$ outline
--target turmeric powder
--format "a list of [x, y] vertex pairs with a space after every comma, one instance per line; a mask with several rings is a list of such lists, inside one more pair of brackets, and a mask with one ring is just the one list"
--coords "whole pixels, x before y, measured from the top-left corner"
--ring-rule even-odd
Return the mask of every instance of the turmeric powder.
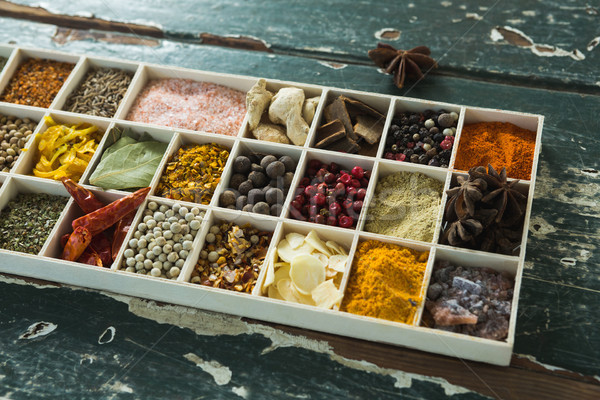
[[341, 309], [350, 313], [405, 323], [412, 324], [415, 313], [422, 301], [421, 290], [429, 252], [420, 252], [401, 246], [369, 240], [359, 244], [354, 259], [352, 270]]

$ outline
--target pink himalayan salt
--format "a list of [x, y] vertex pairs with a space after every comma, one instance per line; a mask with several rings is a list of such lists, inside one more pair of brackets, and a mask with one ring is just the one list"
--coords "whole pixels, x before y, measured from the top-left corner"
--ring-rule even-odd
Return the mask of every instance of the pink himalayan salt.
[[241, 126], [246, 111], [245, 106], [245, 93], [216, 84], [183, 79], [159, 79], [150, 81], [138, 96], [127, 116], [127, 120], [205, 132], [236, 136]]

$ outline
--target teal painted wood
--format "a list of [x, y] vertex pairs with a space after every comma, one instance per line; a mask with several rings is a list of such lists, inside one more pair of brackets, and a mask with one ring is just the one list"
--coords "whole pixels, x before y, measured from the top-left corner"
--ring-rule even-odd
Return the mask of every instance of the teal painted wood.
[[[399, 395], [411, 399], [424, 398], [428, 399], [445, 398], [445, 391], [440, 385], [414, 380], [410, 388], [396, 388], [396, 378], [385, 374], [372, 373], [343, 365], [331, 359], [329, 355], [295, 347], [268, 350], [273, 342], [263, 335], [217, 336], [200, 336], [189, 330], [159, 323], [132, 315], [126, 304], [95, 293], [65, 289], [37, 289], [33, 287], [0, 283], [3, 300], [0, 307], [0, 397], [13, 399], [42, 398], [107, 399], [267, 399], [290, 398], [341, 399], [397, 399]], [[56, 330], [45, 336], [30, 340], [17, 339], [29, 325], [50, 319], [57, 326]], [[214, 363], [215, 369], [228, 369], [219, 384], [206, 372], [189, 360], [191, 354]], [[474, 393], [459, 393], [452, 399], [473, 400], [488, 398]], [[113, 337], [103, 334], [108, 327], [116, 330]]]
[[[600, 47], [587, 51], [587, 45], [600, 34], [597, 29], [600, 19], [600, 6], [586, 0], [527, 0], [401, 1], [298, 1], [246, 1], [228, 0], [216, 2], [207, 0], [153, 1], [128, 1], [110, 0], [99, 2], [76, 2], [61, 0], [48, 3], [31, 0], [20, 0], [15, 3], [36, 6], [42, 4], [54, 13], [92, 16], [113, 21], [140, 23], [160, 27], [168, 38], [197, 42], [201, 33], [250, 36], [262, 40], [276, 52], [368, 63], [367, 51], [375, 46], [378, 41], [377, 34], [386, 28], [400, 31], [399, 40], [387, 40], [393, 45], [405, 49], [419, 45], [428, 45], [446, 73], [457, 73], [463, 76], [487, 76], [506, 81], [532, 84], [583, 85], [598, 91], [600, 56]], [[492, 31], [497, 26], [506, 26], [520, 30], [536, 44], [552, 46], [565, 50], [566, 56], [551, 57], [535, 55], [530, 47], [519, 47], [502, 40], [497, 41]], [[576, 48], [585, 59], [568, 56]]]
[[[15, 40], [21, 46], [28, 45], [76, 53], [132, 59], [216, 71], [288, 80], [399, 95], [404, 94], [420, 98], [470, 105], [538, 113], [546, 116], [524, 276], [519, 307], [515, 352], [534, 357], [540, 361], [587, 375], [600, 375], [600, 350], [597, 307], [600, 302], [599, 265], [598, 190], [598, 141], [594, 134], [599, 129], [597, 111], [600, 107], [600, 96], [534, 89], [433, 75], [414, 87], [399, 91], [391, 84], [391, 80], [373, 67], [350, 65], [337, 70], [311, 59], [223, 49], [164, 40], [156, 47], [109, 44], [89, 40], [68, 42], [62, 47], [51, 41], [55, 27], [0, 18], [3, 29], [0, 33], [0, 43]], [[38, 296], [52, 304], [50, 308], [43, 308], [35, 317], [52, 316], [67, 318], [63, 325], [77, 324], [77, 317], [64, 317], [75, 309], [79, 313], [99, 309], [112, 310], [121, 303], [86, 292], [72, 292], [66, 289], [49, 291], [2, 284], [10, 299], [27, 299]], [[156, 326], [132, 316], [123, 315], [119, 321], [132, 329], [150, 332], [147, 341], [141, 340], [142, 348], [151, 346], [153, 337], [165, 333]], [[25, 315], [15, 302], [11, 302], [12, 312], [5, 305], [0, 316], [3, 324], [19, 321]], [[87, 340], [95, 343], [97, 331], [111, 323], [106, 319], [106, 324], [95, 327], [92, 339], [81, 339], [87, 334], [68, 330], [66, 336], [79, 348]], [[34, 347], [11, 347], [7, 353], [34, 360], [39, 356]], [[227, 344], [235, 346], [259, 346], [261, 339], [254, 336], [237, 337]], [[280, 349], [282, 356], [269, 367], [284, 369], [289, 357], [297, 355], [297, 349]], [[149, 349], [138, 350], [133, 347], [119, 349], [118, 354], [142, 354]], [[324, 365], [335, 369], [340, 366], [312, 354]], [[372, 385], [391, 389], [393, 385], [378, 380]], [[65, 358], [60, 364], [78, 364], [80, 359]], [[62, 343], [47, 351], [56, 356], [62, 349]], [[178, 371], [179, 362], [173, 360], [168, 366]], [[428, 397], [425, 386], [417, 396]], [[71, 372], [61, 371], [65, 378], [66, 383]], [[27, 301], [33, 309], [40, 306]], [[55, 373], [46, 369], [47, 377]], [[333, 386], [344, 386], [337, 381]]]

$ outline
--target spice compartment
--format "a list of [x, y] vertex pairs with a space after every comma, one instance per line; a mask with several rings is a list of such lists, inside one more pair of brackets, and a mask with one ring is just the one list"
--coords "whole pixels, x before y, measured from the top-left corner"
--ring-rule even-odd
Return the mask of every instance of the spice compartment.
[[[373, 175], [370, 183], [371, 189], [367, 193], [365, 202], [366, 208], [359, 229], [366, 232], [388, 236], [391, 231], [401, 231], [407, 234], [398, 237], [404, 239], [410, 239], [436, 243], [443, 212], [443, 197], [448, 175], [446, 170], [439, 168], [431, 168], [421, 165], [409, 163], [400, 163], [384, 160], [378, 162], [377, 174]], [[433, 207], [429, 216], [425, 215], [415, 220], [413, 216], [420, 212], [420, 208], [427, 205], [417, 199], [421, 196], [430, 197], [434, 196], [432, 192], [438, 192], [430, 185], [437, 184], [439, 188], [439, 205]], [[434, 222], [430, 224], [431, 230], [431, 240], [424, 240], [424, 236], [429, 236], [427, 225], [427, 217]], [[413, 199], [403, 199], [399, 197], [403, 191], [412, 193]], [[392, 207], [388, 204], [393, 198], [403, 202], [398, 204], [398, 208]], [[407, 184], [406, 188], [390, 186], [396, 181], [401, 184]], [[417, 235], [415, 225], [423, 228], [422, 234]], [[390, 225], [385, 223], [385, 220], [391, 221], [398, 220], [398, 223]], [[375, 220], [376, 215], [381, 215], [382, 225]], [[424, 179], [433, 179], [425, 183]], [[386, 188], [386, 184], [391, 187]], [[387, 206], [389, 210], [385, 210]]]
[[[362, 204], [359, 209], [354, 208], [354, 198], [358, 198], [358, 190], [364, 190], [365, 195], [371, 185], [371, 177], [376, 164], [375, 160], [370, 158], [325, 151], [317, 149], [310, 149], [305, 152], [303, 163], [297, 167], [297, 177], [294, 183], [294, 202], [299, 194], [304, 196], [301, 204], [290, 202], [282, 215], [288, 218], [303, 221], [308, 221], [317, 225], [327, 224], [352, 229], [358, 227], [364, 214], [364, 208]], [[352, 206], [342, 210], [347, 204], [341, 204], [336, 213], [331, 210], [331, 202], [327, 199], [332, 195], [337, 198], [338, 205], [342, 198], [352, 202]], [[362, 171], [363, 177], [357, 182], [352, 183], [352, 170], [358, 167]], [[343, 192], [336, 189], [338, 184], [337, 180], [341, 179], [344, 174], [348, 175]], [[318, 220], [319, 216], [332, 216], [337, 218], [336, 222], [327, 223], [327, 218]], [[324, 170], [333, 175], [334, 180], [326, 181]], [[350, 194], [348, 188], [351, 183], [356, 190], [356, 195]], [[339, 221], [342, 214], [353, 219], [343, 222]], [[323, 184], [327, 185], [328, 189], [320, 189]], [[317, 206], [316, 211], [312, 206]], [[334, 177], [341, 175], [338, 179]]]
[[446, 169], [451, 165], [453, 155], [456, 147], [454, 143], [458, 130], [459, 125], [464, 114], [462, 107], [451, 104], [412, 99], [397, 98], [393, 101], [390, 121], [382, 139], [385, 144], [381, 148], [379, 155], [382, 158], [394, 161], [407, 162]]
[[[315, 227], [311, 223], [287, 220], [282, 222], [275, 232], [271, 241], [271, 247], [257, 281], [255, 294], [285, 304], [322, 310], [314, 305], [307, 302], [306, 294], [295, 297], [295, 302], [277, 295], [271, 290], [276, 286], [277, 272], [278, 265], [285, 261], [282, 251], [306, 252], [307, 241], [304, 240], [303, 244], [298, 245], [290, 243], [291, 237], [287, 235], [300, 235], [305, 236], [316, 234], [321, 242], [321, 247], [308, 246], [308, 250], [315, 248], [317, 252], [325, 253], [324, 248], [328, 249], [332, 255], [341, 254], [332, 249], [341, 247], [348, 258], [344, 265], [343, 271], [339, 271], [336, 275], [326, 274], [323, 280], [333, 279], [339, 293], [343, 296], [343, 289], [342, 285], [347, 274], [354, 252], [356, 240], [356, 236], [353, 231], [336, 227], [323, 226]], [[338, 309], [342, 297], [333, 304], [334, 309]], [[296, 294], [291, 297], [298, 296], [291, 283], [292, 290]], [[332, 248], [327, 243], [335, 243]], [[281, 288], [277, 290], [281, 293]], [[298, 240], [297, 236], [294, 241]], [[292, 278], [288, 279], [293, 282]]]
[[[314, 131], [317, 116], [323, 106], [324, 88], [320, 86], [272, 80], [259, 79], [251, 89], [252, 96], [249, 100], [250, 106], [246, 111], [246, 117], [241, 132], [241, 137], [264, 142], [272, 142], [302, 147], [308, 146], [311, 136]], [[272, 110], [273, 99], [277, 99]], [[293, 115], [293, 118], [288, 118], [288, 114]]]
[[[97, 155], [89, 165], [89, 174], [80, 182], [87, 185], [106, 188], [103, 190], [119, 190], [132, 191], [136, 188], [147, 186], [155, 187], [159, 176], [159, 172], [167, 156], [167, 150], [174, 137], [174, 132], [167, 128], [143, 127], [124, 121], [120, 121], [113, 124], [107, 129], [103, 143], [96, 151]], [[147, 171], [144, 175], [136, 174], [138, 163], [146, 165], [155, 160], [147, 157], [155, 152], [154, 146], [150, 149], [139, 147], [135, 150], [128, 151], [125, 147], [134, 144], [145, 142], [157, 142], [164, 145], [165, 150], [160, 152], [160, 159], [156, 168], [153, 172]], [[122, 180], [130, 181], [137, 176], [136, 181], [146, 177], [151, 176], [149, 184], [145, 185], [130, 183], [128, 188], [122, 187], [111, 188], [114, 184], [109, 176], [117, 176]], [[129, 141], [117, 150], [111, 146], [123, 138], [133, 138], [137, 143]], [[99, 168], [108, 168], [111, 164], [122, 169], [112, 172], [100, 173]], [[109, 148], [112, 153], [111, 158], [105, 161], [105, 166], [101, 165], [103, 156]], [[109, 189], [107, 185], [112, 185]]]
[[[230, 155], [231, 162], [230, 167], [225, 169], [221, 177], [220, 189], [217, 195], [217, 206], [239, 211], [277, 216], [281, 215], [288, 198], [293, 197], [293, 186], [303, 154], [301, 150], [281, 144], [250, 140], [241, 138], [237, 147]], [[269, 210], [254, 210], [254, 204], [263, 202], [269, 204]], [[270, 193], [265, 188], [280, 189], [276, 194]], [[271, 162], [280, 161], [282, 166], [278, 164], [270, 166]], [[273, 161], [263, 161], [265, 156], [275, 156], [267, 159]], [[249, 204], [253, 205], [244, 209]], [[257, 193], [258, 189], [263, 193]], [[281, 161], [286, 161], [287, 165]], [[273, 201], [272, 197], [276, 197]]]
[[[31, 59], [40, 61], [47, 60], [71, 64], [71, 69], [67, 77], [61, 80], [60, 88], [53, 97], [47, 107], [41, 106], [37, 106], [40, 108], [50, 108], [63, 93], [66, 85], [70, 80], [73, 75], [73, 71], [81, 60], [81, 57], [65, 53], [36, 49], [18, 48], [14, 48], [13, 53], [3, 71], [2, 75], [0, 75], [0, 96], [4, 96], [7, 89], [11, 81], [14, 77], [20, 66], [25, 62]], [[48, 90], [48, 88], [37, 88], [40, 90]]]
[[[23, 199], [15, 205], [15, 208], [24, 208], [19, 214], [21, 230], [16, 225], [9, 235], [2, 235], [2, 241], [17, 238], [19, 247], [25, 246], [33, 250], [17, 254], [45, 254], [51, 242], [56, 238], [59, 227], [64, 219], [71, 200], [69, 195], [62, 185], [50, 181], [38, 179], [28, 179], [24, 177], [11, 176], [4, 181], [0, 190], [0, 215], [2, 215], [2, 227], [6, 221], [12, 224], [17, 216], [8, 216], [6, 209], [10, 201], [14, 201], [21, 195], [41, 195], [60, 196], [56, 200], [61, 202], [57, 205], [54, 199], [37, 199], [31, 204], [27, 204]], [[32, 208], [35, 204], [36, 208], [39, 202], [44, 202], [40, 209]], [[41, 242], [39, 234], [46, 236]], [[0, 247], [4, 251], [9, 251], [4, 247]]]
[[[23, 106], [4, 103], [0, 103], [0, 171], [7, 172], [5, 168], [13, 169], [17, 167], [18, 163], [27, 156], [26, 152], [30, 145], [28, 144], [34, 140], [36, 130], [45, 113], [44, 111]], [[14, 150], [8, 151], [9, 147]], [[30, 120], [29, 124], [26, 120]]]
[[[309, 139], [308, 145], [313, 148], [317, 148], [329, 151], [357, 154], [361, 156], [375, 157], [379, 154], [384, 133], [387, 127], [392, 99], [357, 91], [328, 89], [324, 94], [323, 104], [315, 118], [316, 123], [314, 131]], [[361, 149], [356, 151], [350, 149], [356, 149], [355, 143]], [[339, 135], [339, 140], [334, 138]]]
[[[228, 132], [214, 132], [207, 121], [199, 121], [198, 118], [205, 118], [199, 115], [193, 116], [196, 109], [205, 104], [209, 106], [220, 100], [215, 91], [209, 87], [190, 89], [189, 85], [201, 86], [208, 84], [222, 85], [229, 90], [238, 91], [244, 93], [249, 90], [256, 79], [237, 76], [204, 72], [180, 68], [169, 68], [141, 63], [127, 94], [121, 103], [121, 106], [115, 117], [119, 119], [159, 126], [165, 126], [183, 131], [214, 133], [222, 133], [228, 136], [238, 136], [244, 120], [245, 116], [242, 112], [237, 115], [238, 122], [233, 121], [224, 129]], [[150, 100], [146, 101], [146, 105], [139, 108], [139, 115], [133, 119], [132, 111], [140, 101], [140, 97], [150, 85], [156, 85], [157, 95], [152, 104]], [[168, 115], [173, 119], [179, 119], [174, 123], [165, 123], [155, 118], [156, 114], [163, 115]], [[160, 86], [160, 81], [165, 79], [177, 79], [177, 82], [171, 82], [168, 91]], [[208, 98], [192, 102], [189, 98], [200, 91], [205, 91], [205, 93], [200, 93]], [[223, 111], [224, 105], [220, 104], [216, 106], [219, 112]], [[228, 91], [225, 97], [239, 95]], [[155, 107], [146, 113], [144, 107]], [[184, 103], [177, 96], [186, 97]], [[243, 99], [240, 99], [240, 104], [244, 103]], [[226, 118], [232, 119], [233, 115]]]
[[198, 244], [197, 237], [205, 224], [205, 211], [195, 206], [189, 208], [184, 204], [163, 199], [155, 199], [151, 197], [140, 206], [122, 245], [123, 252], [117, 258], [115, 269], [144, 276], [174, 280], [179, 280], [194, 251], [194, 244]]
[[[234, 137], [124, 120], [135, 98], [149, 79], [164, 77], [182, 77], [199, 81], [220, 82], [228, 87], [232, 81], [247, 85], [240, 90], [246, 91], [258, 81], [254, 78], [131, 63], [132, 67], [137, 66], [135, 77], [115, 117], [107, 120], [104, 131], [114, 126], [134, 128], [138, 133], [148, 131], [170, 143], [151, 183], [154, 195], [171, 156], [184, 143], [217, 143], [226, 145], [230, 154], [224, 164], [220, 182], [209, 204], [204, 206], [150, 195], [138, 210], [135, 223], [142, 221], [142, 210], [149, 201], [171, 205], [177, 202], [190, 208], [195, 206], [206, 212], [190, 253], [176, 281], [161, 279], [129, 273], [117, 269], [117, 263], [109, 270], [78, 263], [74, 264], [42, 255], [35, 256], [3, 250], [0, 269], [5, 272], [83, 286], [253, 318], [398, 345], [459, 357], [505, 365], [509, 362], [513, 343], [518, 295], [525, 253], [523, 248], [518, 257], [508, 256], [447, 246], [437, 242], [428, 243], [368, 233], [361, 230], [366, 221], [366, 210], [360, 210], [359, 231], [293, 220], [289, 214], [295, 191], [288, 193], [282, 214], [278, 217], [255, 215], [219, 207], [218, 199], [232, 174], [232, 164], [235, 156], [248, 150], [257, 151], [267, 149], [298, 158], [296, 173], [291, 188], [297, 188], [311, 160], [333, 161], [349, 168], [358, 165], [373, 170], [366, 192], [365, 205], [369, 204], [381, 171], [409, 170], [422, 172], [429, 176], [446, 177], [445, 190], [460, 173], [451, 173], [463, 122], [500, 119], [536, 121], [537, 132], [531, 180], [517, 184], [520, 191], [529, 193], [524, 224], [529, 225], [537, 161], [540, 148], [542, 116], [437, 103], [414, 99], [272, 80], [267, 81], [270, 88], [299, 87], [322, 95], [316, 109], [315, 120], [322, 117], [329, 93], [336, 93], [367, 100], [368, 104], [389, 104], [382, 139], [386, 136], [394, 111], [406, 107], [413, 110], [449, 108], [460, 110], [450, 169], [386, 160], [381, 142], [378, 157], [367, 157], [311, 148], [316, 135], [316, 122], [312, 123], [306, 143], [301, 147], [260, 141], [248, 136], [246, 114], [238, 136]], [[274, 229], [267, 260], [285, 235], [292, 232], [309, 233], [312, 229], [321, 235], [352, 244], [342, 280], [343, 290], [351, 274], [350, 268], [360, 241], [370, 239], [413, 247], [430, 249], [425, 282], [421, 290], [426, 292], [434, 259], [472, 260], [491, 260], [491, 264], [501, 266], [507, 263], [509, 269], [516, 266], [514, 299], [507, 342], [501, 342], [362, 316], [338, 311], [336, 306], [330, 310], [265, 298], [256, 287], [253, 295], [206, 287], [190, 282], [192, 270], [198, 258], [210, 227], [207, 222], [221, 219], [253, 222], [260, 220]], [[15, 178], [30, 185], [46, 184], [62, 190], [62, 183], [28, 175], [29, 171], [15, 170], [0, 174], [0, 181], [5, 180], [0, 194]], [[68, 95], [63, 84], [62, 92], [49, 110], [4, 103], [0, 106], [51, 114], [72, 121], [80, 118], [77, 114], [55, 111], [59, 100], [64, 101]], [[119, 253], [118, 262], [122, 261], [124, 251], [135, 232], [131, 229]], [[92, 187], [101, 196], [124, 196], [127, 192], [117, 191], [103, 192]], [[76, 72], [82, 77], [85, 64], [96, 58], [80, 59]], [[435, 235], [440, 234], [443, 209], [441, 205]], [[64, 215], [60, 221], [67, 231], [71, 216]], [[266, 277], [264, 266], [258, 278], [261, 286]], [[92, 163], [95, 168], [101, 155], [99, 150]], [[115, 64], [114, 60], [97, 59], [99, 63]], [[421, 307], [415, 315], [415, 323], [421, 320]], [[73, 72], [69, 79], [70, 88], [75, 87]], [[525, 246], [527, 232], [524, 228], [521, 244]], [[77, 207], [71, 203], [65, 214]], [[0, 77], [0, 82], [7, 80], [4, 72]], [[11, 62], [20, 48], [11, 53]], [[87, 168], [85, 178], [93, 171]], [[442, 205], [448, 196], [443, 194]], [[48, 247], [48, 255], [55, 254]]]
[[[269, 259], [269, 254], [274, 251], [273, 236], [278, 226], [277, 218], [264, 215], [251, 215], [224, 209], [213, 209], [205, 218], [205, 228], [199, 233], [200, 237], [195, 246], [201, 250], [195, 252], [186, 269], [182, 272], [183, 280], [203, 287], [245, 293], [249, 295], [258, 291], [260, 287], [251, 284], [257, 282]], [[228, 277], [223, 269], [224, 261], [219, 261], [220, 257], [232, 260], [247, 256], [250, 249], [261, 250], [259, 254], [263, 256], [262, 262], [257, 263], [256, 277], [248, 280], [252, 286], [243, 285], [242, 291], [234, 287], [238, 281], [239, 275], [230, 283], [232, 287], [226, 288], [217, 287], [219, 279], [224, 279]], [[223, 224], [232, 224], [232, 228], [236, 226], [241, 229], [249, 226], [257, 231], [266, 233], [265, 237], [271, 236], [265, 245], [265, 239], [261, 239], [262, 234], [256, 234], [258, 241], [254, 243], [251, 236], [245, 235], [243, 230], [229, 229], [225, 238], [223, 231], [215, 230], [214, 226], [219, 226]], [[230, 265], [227, 261], [227, 269], [236, 270], [232, 265], [242, 265], [242, 262]], [[250, 263], [246, 260], [243, 264], [249, 267]], [[215, 252], [218, 257], [214, 260], [215, 254], [210, 253]], [[206, 284], [207, 277], [211, 285]], [[238, 249], [236, 254], [233, 249]], [[207, 260], [207, 266], [203, 260]], [[213, 263], [218, 264], [217, 268]]]
[[[451, 246], [468, 250], [510, 255], [518, 257], [522, 252], [526, 239], [533, 195], [533, 188], [529, 182], [523, 182], [508, 178], [507, 183], [509, 188], [501, 187], [497, 190], [484, 182], [482, 186], [475, 182], [475, 187], [473, 182], [475, 175], [453, 172], [442, 200], [442, 209], [441, 228], [437, 242], [441, 245]], [[495, 234], [493, 231], [503, 232], [506, 228], [510, 231], [514, 228], [521, 230], [521, 234], [516, 233], [510, 236], [496, 235], [497, 241], [504, 240], [510, 240], [512, 244], [507, 250], [489, 249], [485, 244], [485, 236]], [[466, 197], [471, 195], [461, 188], [460, 182], [469, 187], [482, 188], [482, 197], [472, 199], [475, 214], [470, 213]], [[472, 235], [473, 239], [467, 238], [457, 229], [453, 232], [452, 224], [458, 224], [459, 222], [463, 225], [461, 229], [466, 229], [468, 234]], [[512, 206], [511, 196], [519, 201], [519, 207]], [[502, 208], [502, 196], [506, 196], [506, 209]], [[486, 197], [492, 196], [500, 190], [503, 191], [487, 202]], [[461, 221], [457, 221], [458, 216], [457, 211], [465, 214]], [[522, 212], [522, 219], [517, 218], [518, 212]], [[448, 194], [449, 189], [457, 192]], [[513, 196], [509, 191], [516, 192]], [[476, 220], [478, 224], [470, 221]], [[452, 206], [453, 201], [457, 204]]]
[[[53, 235], [49, 239], [41, 254], [43, 256], [52, 258], [67, 262], [61, 259], [61, 255], [64, 247], [62, 240], [63, 236], [70, 235], [73, 231], [72, 222], [85, 214], [78, 205], [71, 197], [60, 181], [54, 182], [41, 178], [32, 178], [28, 177], [27, 182], [31, 181], [35, 179], [42, 181], [46, 184], [52, 183], [53, 186], [59, 188], [64, 195], [70, 199], [70, 201], [64, 213], [59, 221], [56, 225], [56, 229]], [[90, 186], [85, 189], [91, 190], [98, 199], [104, 204], [108, 204], [125, 196], [126, 193], [114, 191], [108, 192], [94, 189]], [[86, 264], [77, 261], [73, 261], [74, 265], [79, 266], [85, 266]], [[25, 181], [25, 177], [22, 179]]]
[[[30, 140], [27, 151], [24, 157], [20, 158], [14, 168], [14, 173], [25, 175], [33, 175], [33, 170], [40, 159], [39, 143], [42, 139], [42, 135], [48, 128], [52, 126], [52, 121], [59, 125], [74, 126], [78, 126], [82, 129], [95, 126], [99, 129], [92, 136], [97, 136], [99, 140], [96, 140], [97, 148], [103, 145], [105, 134], [112, 122], [108, 120], [91, 116], [74, 115], [58, 111], [46, 114], [36, 129], [33, 140]], [[91, 158], [85, 170], [82, 174], [81, 178], [84, 182], [91, 169], [89, 165], [93, 165], [95, 161], [99, 156], [97, 151]]]
[[[483, 132], [494, 127], [484, 127], [475, 132], [467, 134], [465, 127], [472, 124], [481, 123], [507, 123], [512, 124], [519, 128], [529, 131], [526, 139], [528, 148], [520, 147], [510, 154], [497, 151], [500, 147], [505, 148], [513, 143], [516, 137], [526, 138], [519, 133], [505, 138], [498, 138], [498, 133], [492, 131], [486, 136], [493, 140], [503, 140], [503, 143], [492, 143], [490, 148], [484, 148], [475, 144], [474, 149], [470, 150], [471, 157], [477, 157], [487, 160], [491, 159], [493, 164], [501, 160], [497, 157], [514, 156], [509, 159], [514, 161], [515, 157], [523, 157], [524, 152], [527, 160], [519, 163], [519, 169], [527, 169], [531, 172], [523, 176], [515, 176], [509, 167], [507, 170], [509, 178], [516, 178], [530, 181], [534, 175], [541, 146], [541, 132], [543, 121], [543, 116], [472, 107], [465, 107], [464, 118], [459, 125], [460, 135], [455, 143], [456, 151], [450, 167], [455, 171], [467, 171], [472, 167], [482, 164], [472, 165], [467, 158], [466, 145], [474, 140], [486, 140], [486, 138], [477, 139]], [[501, 127], [500, 131], [505, 131], [507, 127]], [[488, 154], [491, 150], [494, 153]]]
[[[428, 252], [427, 259], [423, 272], [423, 278], [419, 287], [419, 298], [421, 299], [415, 307], [413, 317], [408, 322], [397, 322], [371, 316], [367, 316], [355, 314], [345, 311], [342, 312], [350, 315], [354, 315], [376, 321], [384, 321], [388, 323], [403, 325], [418, 325], [420, 320], [424, 303], [424, 295], [427, 289], [427, 278], [431, 271], [435, 253], [435, 248], [432, 244], [406, 239], [374, 234], [367, 232], [360, 232], [357, 238], [356, 243], [355, 254], [351, 261], [348, 271], [345, 275], [341, 285], [344, 295], [347, 296], [349, 281], [355, 271], [357, 259], [356, 252], [358, 252], [361, 245], [368, 241], [374, 241], [378, 243], [407, 248], [417, 252]], [[384, 286], [386, 282], [377, 282]], [[393, 289], [390, 296], [395, 296]], [[372, 263], [370, 267], [375, 267]], [[376, 281], [371, 283], [376, 285]]]
[[[110, 69], [127, 73], [132, 79], [138, 68], [138, 63], [116, 60], [110, 60], [99, 58], [84, 56], [73, 71], [68, 83], [65, 85], [61, 95], [57, 97], [53, 105], [53, 108], [67, 112], [92, 114], [88, 112], [71, 111], [66, 108], [67, 102], [80, 88], [85, 81], [89, 73], [95, 72], [105, 69]], [[102, 91], [102, 95], [109, 96], [115, 94], [115, 89], [111, 89], [111, 86], [116, 85], [117, 81], [113, 78], [113, 80], [105, 82], [100, 81], [96, 84], [103, 87], [98, 92]], [[83, 97], [86, 98], [92, 97], [94, 104], [99, 102], [93, 92], [88, 89]], [[114, 114], [108, 115], [94, 114], [101, 117], [112, 118], [121, 104], [119, 100]], [[125, 86], [125, 95], [132, 82]], [[110, 85], [106, 84], [110, 81]]]
[[[508, 326], [501, 328], [506, 329], [507, 335], [502, 339], [496, 339], [486, 338], [470, 335], [463, 333], [447, 331], [448, 333], [467, 336], [484, 340], [494, 341], [498, 340], [512, 345], [514, 341], [514, 333], [516, 328], [518, 292], [520, 288], [520, 277], [522, 273], [522, 269], [519, 265], [518, 260], [513, 257], [503, 256], [494, 256], [490, 254], [483, 254], [469, 253], [459, 250], [444, 248], [437, 248], [435, 256], [434, 266], [438, 267], [438, 263], [446, 263], [453, 267], [464, 267], [474, 269], [490, 269], [504, 275], [513, 281], [513, 287], [510, 289], [514, 294], [508, 298], [511, 302]], [[477, 282], [472, 284], [462, 281], [461, 283], [466, 286], [462, 289], [465, 295], [478, 295], [485, 296], [489, 289], [484, 289], [486, 282]], [[427, 299], [431, 299], [431, 295], [435, 296], [437, 295], [428, 291], [434, 280], [434, 273], [443, 274], [443, 271], [437, 272], [432, 268], [426, 278], [426, 289]], [[437, 329], [431, 326], [432, 320], [431, 314], [427, 311], [425, 312], [430, 314], [416, 322], [422, 326], [432, 329]], [[484, 300], [484, 298], [479, 298], [476, 300]], [[444, 280], [450, 282], [445, 278], [441, 278]], [[435, 292], [438, 293], [437, 287]], [[465, 301], [464, 297], [461, 301]]]
[[[152, 194], [160, 197], [173, 198], [174, 200], [192, 202], [205, 205], [216, 205], [219, 191], [223, 183], [221, 177], [224, 172], [231, 168], [227, 166], [231, 163], [231, 153], [237, 145], [237, 140], [223, 135], [215, 135], [174, 131], [174, 137], [166, 151], [166, 155], [157, 169], [155, 178], [158, 183]], [[178, 154], [187, 153], [190, 147], [207, 146], [207, 150], [198, 150], [203, 159], [193, 165], [187, 158], [180, 162], [179, 167], [175, 166], [174, 161]], [[206, 198], [202, 188], [176, 182], [182, 179], [190, 179], [192, 172], [196, 178], [208, 179], [202, 185], [209, 185], [210, 189], [205, 193], [211, 197]], [[207, 161], [211, 160], [210, 166], [215, 170], [207, 173], [205, 169]], [[184, 167], [186, 170], [173, 176], [169, 174]], [[163, 187], [162, 182], [166, 182], [170, 185]], [[205, 162], [204, 168], [199, 164]]]

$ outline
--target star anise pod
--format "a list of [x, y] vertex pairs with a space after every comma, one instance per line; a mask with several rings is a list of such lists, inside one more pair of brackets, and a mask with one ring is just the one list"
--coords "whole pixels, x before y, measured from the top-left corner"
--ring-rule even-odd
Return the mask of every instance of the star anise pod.
[[482, 236], [480, 247], [481, 251], [491, 252], [509, 255], [514, 255], [519, 254], [519, 247], [522, 237], [522, 229], [501, 228], [499, 225], [495, 225], [492, 229], [487, 229]]
[[488, 187], [491, 191], [481, 198], [482, 202], [493, 205], [498, 212], [494, 220], [498, 223], [502, 222], [506, 225], [512, 225], [518, 221], [523, 216], [527, 197], [518, 191], [515, 187], [520, 180], [507, 181], [506, 169], [504, 167], [499, 174], [489, 163], [487, 176], [482, 178], [486, 180]]
[[377, 66], [384, 69], [386, 73], [394, 75], [394, 83], [399, 88], [403, 87], [406, 76], [411, 78], [422, 79], [424, 76], [421, 70], [437, 67], [436, 61], [430, 57], [430, 49], [425, 46], [419, 46], [409, 50], [398, 50], [388, 44], [378, 43], [377, 48], [373, 49], [368, 52], [369, 57], [374, 61]]
[[458, 246], [466, 244], [473, 241], [475, 237], [482, 233], [483, 229], [483, 225], [477, 220], [470, 218], [463, 218], [465, 219], [460, 219], [451, 223], [447, 230], [445, 231], [441, 241], [444, 244], [449, 244], [453, 246]]
[[458, 176], [457, 178], [458, 186], [452, 188], [446, 191], [449, 198], [446, 204], [445, 213], [445, 219], [451, 221], [464, 218], [469, 216], [471, 217], [475, 215], [475, 203], [481, 199], [487, 187], [487, 184], [485, 180], [481, 178], [477, 178]]

